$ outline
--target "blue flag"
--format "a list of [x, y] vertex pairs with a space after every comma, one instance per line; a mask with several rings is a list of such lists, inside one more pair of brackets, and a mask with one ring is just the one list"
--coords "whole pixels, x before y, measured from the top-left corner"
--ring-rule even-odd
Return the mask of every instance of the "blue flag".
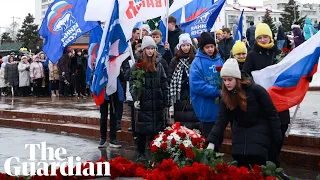
[[212, 6], [202, 13], [195, 19], [191, 21], [181, 24], [181, 29], [186, 33], [190, 34], [191, 38], [195, 38], [199, 37], [202, 32], [210, 32], [210, 31], [214, 24], [226, 0], [220, 0], [215, 3]]
[[234, 45], [237, 40], [242, 41], [243, 27], [243, 15], [244, 9], [243, 9], [240, 17], [236, 33], [234, 36]]
[[119, 23], [119, 5], [118, 0], [115, 0], [114, 8], [111, 16], [109, 26], [104, 27], [104, 32], [106, 32], [105, 43], [101, 43], [100, 45], [103, 50], [101, 56], [97, 61], [92, 84], [91, 91], [92, 89], [94, 99], [97, 105], [101, 105], [104, 101], [106, 94], [110, 95], [117, 91], [118, 80], [117, 79], [119, 75], [122, 62], [128, 55], [124, 55], [128, 47], [128, 43], [127, 43], [125, 35], [121, 26]]
[[87, 0], [55, 0], [50, 6], [47, 11], [46, 15], [43, 20], [42, 24], [38, 33], [45, 39], [43, 47], [43, 50], [52, 62], [55, 63], [59, 60], [62, 55], [65, 48], [72, 43], [79, 37], [97, 26], [98, 22], [84, 22], [84, 15], [86, 10]]
[[101, 26], [97, 26], [97, 27], [90, 31], [90, 35], [88, 53], [87, 69], [86, 74], [86, 80], [87, 84], [91, 86], [91, 77], [94, 70], [95, 65], [97, 56], [99, 49], [102, 36], [102, 28]]
[[[204, 0], [192, 0], [192, 1], [185, 5], [185, 6], [178, 9], [170, 14], [170, 16], [172, 16], [176, 18], [177, 20], [176, 24], [180, 26], [180, 22], [186, 22], [190, 21], [194, 19], [203, 12], [207, 10], [208, 8], [212, 6], [213, 2], [214, 1]], [[166, 29], [165, 20], [164, 18], [160, 20], [159, 30], [162, 32], [162, 37], [163, 37], [162, 41], [165, 42], [166, 34]], [[181, 15], [184, 14], [184, 16]]]

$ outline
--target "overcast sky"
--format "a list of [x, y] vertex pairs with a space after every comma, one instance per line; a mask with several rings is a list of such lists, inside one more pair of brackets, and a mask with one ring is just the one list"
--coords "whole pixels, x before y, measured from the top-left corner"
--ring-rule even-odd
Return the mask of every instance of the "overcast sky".
[[[15, 19], [21, 26], [21, 24], [25, 16], [29, 13], [33, 14], [35, 17], [35, 0], [1, 0], [0, 21], [0, 27], [8, 27], [13, 20], [12, 17], [14, 16], [22, 19]], [[263, 5], [263, 0], [239, 0], [240, 3], [246, 5]], [[300, 2], [309, 3], [319, 3], [320, 1], [320, 0], [299, 0]], [[4, 32], [4, 28], [0, 28], [0, 33]], [[227, 2], [232, 4], [233, 0], [226, 0], [229, 1]]]

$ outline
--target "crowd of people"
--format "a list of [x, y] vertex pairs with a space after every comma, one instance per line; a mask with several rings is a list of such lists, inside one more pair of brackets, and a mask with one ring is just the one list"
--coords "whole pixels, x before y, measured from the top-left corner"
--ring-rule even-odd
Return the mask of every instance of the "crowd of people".
[[46, 56], [45, 52], [40, 52], [36, 54], [31, 54], [28, 52], [11, 53], [7, 56], [1, 57], [0, 66], [1, 66], [0, 73], [0, 80], [1, 96], [34, 96], [36, 97], [43, 96], [41, 97], [50, 96], [54, 97], [59, 96], [73, 96], [77, 95], [79, 98], [83, 98], [90, 93], [87, 89], [86, 82], [87, 57], [88, 55], [87, 50], [75, 50], [68, 48], [61, 59], [56, 63], [52, 63]]
[[[276, 58], [284, 47], [290, 49], [298, 46], [318, 31], [306, 27], [302, 30], [296, 23], [292, 26], [294, 41], [290, 42], [281, 24], [277, 22], [277, 35], [275, 36], [268, 25], [260, 22], [256, 27], [252, 21], [242, 41], [234, 41], [230, 28], [224, 28], [215, 32], [203, 32], [199, 38], [192, 39], [189, 34], [184, 34], [177, 25], [175, 17], [169, 17], [168, 31], [168, 42], [162, 43], [162, 33], [158, 30], [150, 31], [150, 27], [145, 24], [140, 28], [133, 28], [131, 43], [134, 54], [134, 60], [130, 56], [122, 63], [117, 93], [107, 98], [100, 108], [101, 114], [100, 128], [101, 136], [99, 148], [107, 147], [106, 129], [108, 110], [108, 104], [110, 104], [110, 147], [122, 147], [116, 139], [116, 122], [121, 120], [123, 107], [122, 103], [126, 101], [131, 109], [131, 126], [128, 130], [133, 132], [133, 136], [137, 149], [138, 159], [146, 159], [146, 149], [152, 138], [166, 127], [170, 118], [168, 108], [173, 107], [174, 111], [173, 116], [175, 121], [191, 129], [199, 129], [207, 139], [209, 149], [218, 151], [223, 141], [224, 131], [229, 123], [232, 131], [232, 155], [239, 165], [249, 167], [255, 164], [264, 165], [268, 159], [280, 167], [279, 155], [283, 144], [284, 137], [290, 123], [290, 116], [289, 109], [282, 112], [277, 111], [270, 97], [264, 88], [254, 82], [251, 72], [276, 64]], [[290, 179], [283, 172], [282, 179]], [[141, 90], [137, 86], [137, 80], [142, 86]], [[309, 25], [309, 19], [307, 19], [305, 27]], [[143, 70], [142, 75], [137, 72]]]

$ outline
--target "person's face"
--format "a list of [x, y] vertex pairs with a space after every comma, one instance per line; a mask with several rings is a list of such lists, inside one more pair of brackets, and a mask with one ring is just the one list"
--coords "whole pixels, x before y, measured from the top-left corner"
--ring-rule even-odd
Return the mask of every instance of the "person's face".
[[262, 36], [258, 36], [256, 40], [260, 43], [266, 45], [264, 44], [269, 44], [271, 42], [271, 38], [269, 36], [265, 35], [260, 35]]
[[14, 62], [14, 58], [12, 57], [10, 57], [9, 60], [10, 63]]
[[226, 31], [223, 32], [223, 36], [225, 39], [229, 39], [231, 35], [231, 34], [226, 32]]
[[161, 41], [162, 37], [159, 35], [152, 35], [152, 37], [156, 44], [159, 44]]
[[77, 54], [79, 56], [81, 56], [82, 52], [81, 54], [81, 51], [78, 51]]
[[146, 54], [148, 57], [152, 57], [154, 55], [155, 49], [153, 46], [149, 46], [145, 48], [146, 52]]
[[235, 55], [234, 55], [236, 59], [238, 59], [242, 60], [246, 59], [246, 55], [248, 54], [244, 53], [239, 53]]
[[134, 40], [138, 40], [140, 37], [140, 30], [136, 30], [135, 34], [134, 32], [133, 34], [134, 35], [132, 35]]
[[28, 62], [28, 59], [27, 58], [23, 58], [22, 61], [26, 63]]
[[212, 44], [208, 44], [206, 45], [205, 45], [203, 49], [206, 55], [207, 54], [209, 56], [213, 56], [213, 55], [215, 51], [215, 46]]
[[216, 37], [220, 42], [223, 38], [223, 35], [221, 34], [217, 34]]
[[237, 83], [236, 78], [232, 77], [222, 77], [224, 84], [226, 87], [228, 91], [230, 91], [234, 90], [234, 89], [236, 85], [236, 81]]
[[142, 32], [142, 37], [147, 36], [148, 36], [149, 32], [147, 30], [143, 29]]
[[70, 57], [74, 54], [71, 52], [69, 52], [68, 55]]
[[175, 29], [175, 25], [177, 24], [173, 23], [168, 23], [168, 30], [170, 31], [174, 31]]
[[136, 51], [135, 49], [136, 53], [140, 51], [141, 50], [141, 46], [136, 47]]
[[187, 54], [190, 52], [191, 46], [190, 44], [182, 44], [181, 47], [182, 52], [183, 52]]

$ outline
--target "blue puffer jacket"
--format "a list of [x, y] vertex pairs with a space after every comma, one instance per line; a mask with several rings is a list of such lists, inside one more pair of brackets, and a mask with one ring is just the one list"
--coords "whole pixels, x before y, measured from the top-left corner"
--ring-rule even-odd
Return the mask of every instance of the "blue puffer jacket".
[[223, 61], [218, 53], [214, 58], [211, 58], [205, 54], [199, 49], [193, 62], [190, 69], [189, 79], [190, 89], [190, 96], [194, 110], [196, 114], [198, 119], [202, 122], [214, 122], [218, 119], [219, 104], [215, 104], [215, 98], [220, 96], [220, 90], [218, 86], [221, 82], [219, 76], [219, 72], [217, 72], [216, 67], [223, 65]]
[[303, 29], [304, 33], [305, 40], [307, 40], [311, 38], [311, 36], [312, 36], [318, 32], [318, 30], [317, 30], [312, 26], [312, 22], [311, 19], [307, 18], [305, 21], [305, 25]]

